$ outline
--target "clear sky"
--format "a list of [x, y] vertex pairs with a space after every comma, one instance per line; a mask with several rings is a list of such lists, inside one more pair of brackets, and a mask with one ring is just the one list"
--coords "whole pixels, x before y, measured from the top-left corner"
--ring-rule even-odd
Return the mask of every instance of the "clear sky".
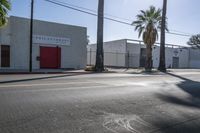
[[[87, 27], [90, 41], [92, 43], [96, 42], [96, 35], [97, 19], [95, 16], [91, 16], [86, 14], [52, 4], [47, 2], [43, 0], [35, 0], [34, 18], [42, 20], [50, 21], [67, 24]], [[194, 34], [200, 33], [200, 10], [199, 6], [200, 4], [200, 0], [168, 0], [168, 9], [167, 13], [169, 30], [172, 32], [176, 31], [180, 31], [185, 33]], [[121, 21], [131, 22], [135, 20], [135, 16], [139, 13], [140, 10], [147, 9], [150, 5], [154, 5], [158, 8], [162, 8], [162, 4], [163, 0], [105, 0], [105, 13], [116, 16], [121, 18], [128, 19]], [[138, 33], [135, 31], [133, 26], [126, 25], [106, 20], [105, 19], [104, 32], [104, 41], [114, 40], [119, 39], [138, 39]], [[12, 4], [12, 11], [8, 14], [11, 15], [23, 17], [30, 17], [30, 0], [11, 0]], [[91, 9], [92, 10], [97, 10], [98, 0], [58, 0], [60, 1], [79, 6]], [[167, 34], [166, 38], [166, 42], [174, 44], [185, 45], [189, 38], [189, 37], [170, 35]]]

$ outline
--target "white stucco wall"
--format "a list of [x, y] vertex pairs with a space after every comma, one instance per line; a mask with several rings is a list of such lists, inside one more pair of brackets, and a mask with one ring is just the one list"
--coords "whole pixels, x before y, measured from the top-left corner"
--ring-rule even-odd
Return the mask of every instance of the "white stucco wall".
[[[11, 34], [10, 29], [10, 23], [9, 21], [6, 25], [0, 28], [0, 45], [10, 45], [11, 42], [10, 41], [11, 36], [10, 32]], [[11, 47], [10, 52], [15, 50], [12, 48]], [[0, 48], [0, 55], [1, 57], [1, 46]], [[14, 56], [12, 54], [11, 52], [11, 56]], [[0, 62], [1, 62], [1, 58], [0, 57]], [[1, 64], [0, 63], [0, 68], [1, 68]], [[3, 69], [8, 69], [6, 68], [2, 68]]]
[[[136, 43], [131, 43], [127, 42], [124, 38], [124, 40], [119, 40], [107, 42], [104, 43], [104, 50], [105, 54], [104, 55], [105, 65], [114, 66], [121, 66], [126, 67], [127, 65], [127, 57], [126, 53], [129, 53], [132, 58], [129, 58], [129, 66], [132, 67], [139, 67], [140, 65], [140, 60], [141, 48], [145, 48], [145, 45], [141, 45]], [[173, 57], [177, 57], [179, 61], [178, 64], [179, 68], [200, 68], [200, 50], [198, 49], [194, 49], [187, 47], [181, 47], [173, 45], [174, 46], [169, 45], [169, 46], [165, 48], [166, 60], [166, 68], [172, 68], [173, 66]], [[91, 64], [93, 65], [95, 64], [96, 54], [96, 45], [94, 44], [92, 45], [88, 45], [87, 64]], [[156, 45], [155, 44], [152, 48], [152, 53], [153, 67], [157, 69], [159, 65], [160, 47]], [[120, 55], [119, 57], [120, 53], [125, 53], [121, 57]], [[114, 54], [109, 54], [109, 53], [113, 53]]]
[[[160, 47], [158, 46], [153, 46], [152, 50], [152, 54], [153, 66], [154, 68], [158, 68], [159, 67], [160, 53]], [[168, 68], [172, 67], [172, 61], [173, 56], [172, 52], [173, 54], [173, 49], [171, 48], [167, 48], [167, 46], [165, 50], [166, 60], [166, 67]]]
[[[166, 61], [166, 68], [171, 68], [173, 65], [173, 57], [177, 57], [179, 58], [179, 68], [188, 68], [189, 52], [187, 49], [177, 48], [172, 48], [166, 47], [165, 53]], [[159, 66], [160, 47], [158, 46], [153, 46], [152, 59], [153, 57], [153, 67], [156, 68]], [[177, 51], [178, 52], [177, 56], [175, 54], [174, 56], [174, 51]]]
[[[33, 69], [38, 69], [40, 68], [39, 61], [37, 61], [35, 57], [40, 56], [39, 50], [39, 46], [43, 45], [44, 46], [49, 46], [54, 47], [58, 46], [61, 47], [61, 68], [73, 68], [77, 69], [86, 67], [87, 55], [87, 47], [86, 49], [87, 41], [87, 29], [83, 27], [74, 26], [49, 22], [44, 21], [34, 20], [33, 27], [33, 34], [36, 35], [41, 35], [57, 37], [61, 37], [70, 38], [71, 44], [70, 46], [66, 46], [42, 44], [33, 44]], [[5, 38], [0, 40], [2, 44], [6, 43], [7, 45], [11, 45], [11, 69], [28, 69], [29, 67], [29, 31], [30, 27], [29, 20], [24, 18], [15, 17], [11, 17], [10, 16], [8, 25], [3, 29], [0, 30], [1, 36], [0, 38]]]
[[192, 68], [200, 68], [200, 49], [194, 49], [190, 48], [189, 51], [189, 67]]
[[[125, 59], [126, 53], [126, 40], [119, 40], [115, 41], [105, 42], [103, 48], [104, 46], [104, 65], [108, 66], [125, 67], [126, 63]], [[94, 65], [96, 60], [96, 44], [91, 44], [93, 45], [88, 45], [87, 63], [88, 64]]]
[[178, 49], [179, 51], [179, 68], [189, 68], [189, 49]]
[[142, 45], [138, 44], [131, 43], [127, 43], [127, 51], [129, 54], [129, 59], [128, 63], [129, 67], [139, 67], [140, 65], [140, 57], [141, 49]]

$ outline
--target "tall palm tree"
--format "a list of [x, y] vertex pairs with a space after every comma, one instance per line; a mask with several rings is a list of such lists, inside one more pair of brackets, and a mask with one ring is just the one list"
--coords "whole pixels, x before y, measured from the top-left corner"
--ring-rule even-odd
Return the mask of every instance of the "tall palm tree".
[[157, 9], [153, 6], [149, 6], [151, 7], [147, 10], [146, 11], [142, 10], [139, 12], [141, 13], [136, 16], [137, 20], [132, 23], [132, 25], [135, 25], [135, 31], [136, 29], [139, 33], [138, 37], [140, 37], [142, 35], [143, 40], [146, 45], [146, 59], [145, 70], [147, 71], [151, 71], [152, 69], [152, 47], [158, 38], [158, 30], [160, 27], [160, 23], [162, 18], [161, 15], [161, 10], [159, 9]]
[[11, 8], [11, 5], [9, 1], [10, 0], [0, 0], [0, 27], [1, 27], [7, 23], [7, 18], [8, 10], [12, 9]]
[[104, 15], [104, 0], [99, 0], [98, 7], [98, 22], [97, 26], [98, 24], [97, 29], [97, 43], [96, 58], [95, 70], [99, 72], [105, 71], [104, 70], [104, 60], [103, 45], [103, 31]]
[[165, 35], [166, 23], [166, 19], [167, 5], [167, 0], [163, 0], [162, 18], [161, 25], [161, 35], [160, 50], [160, 60], [158, 70], [165, 72], [166, 71], [165, 56]]

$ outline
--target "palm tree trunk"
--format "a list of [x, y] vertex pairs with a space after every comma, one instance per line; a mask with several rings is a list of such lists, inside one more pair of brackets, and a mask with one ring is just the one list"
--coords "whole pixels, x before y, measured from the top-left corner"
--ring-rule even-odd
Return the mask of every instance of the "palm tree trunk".
[[146, 45], [146, 60], [145, 69], [148, 73], [149, 72], [152, 70], [152, 49], [151, 45]]
[[97, 43], [96, 58], [95, 70], [99, 72], [105, 71], [104, 70], [104, 60], [103, 45], [103, 30], [104, 14], [104, 0], [99, 0], [98, 7], [98, 17], [97, 32]]
[[166, 72], [164, 71], [166, 71], [165, 56], [165, 35], [166, 23], [166, 19], [167, 5], [167, 0], [163, 0], [163, 8], [162, 15], [161, 30], [161, 35], [160, 50], [160, 59], [159, 66], [158, 70]]

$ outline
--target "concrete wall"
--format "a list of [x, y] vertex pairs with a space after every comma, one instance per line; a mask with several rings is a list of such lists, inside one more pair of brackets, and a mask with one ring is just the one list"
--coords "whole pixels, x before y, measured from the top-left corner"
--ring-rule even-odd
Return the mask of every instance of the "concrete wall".
[[[105, 42], [104, 45], [104, 63], [107, 67], [108, 66], [125, 67], [126, 63], [125, 59], [126, 55], [126, 41], [124, 40], [118, 40], [116, 41]], [[89, 65], [94, 65], [96, 60], [96, 44], [91, 44], [93, 45], [88, 45], [87, 63]]]
[[15, 17], [10, 17], [9, 22], [10, 20], [10, 32], [11, 36], [10, 40], [11, 50], [11, 68], [14, 69], [28, 69], [29, 67], [29, 37], [30, 33], [29, 32], [30, 24], [28, 19], [23, 19]]
[[[10, 43], [11, 38], [10, 40], [11, 36], [10, 32], [11, 34], [10, 29], [10, 21], [7, 23], [8, 24], [0, 28], [0, 45], [10, 45], [11, 41]], [[1, 57], [1, 46], [0, 48], [0, 55]], [[11, 48], [10, 52], [11, 51], [13, 51], [15, 50]], [[1, 58], [0, 57], [0, 62], [1, 62]], [[1, 64], [0, 67], [1, 69]], [[3, 68], [6, 69], [8, 68]], [[11, 55], [12, 57], [12, 54]]]
[[[55, 23], [36, 20], [34, 20], [33, 27], [33, 34], [36, 35], [41, 35], [57, 37], [61, 37], [70, 38], [71, 44], [70, 46], [58, 45], [35, 44], [33, 44], [33, 69], [38, 69], [40, 68], [39, 61], [35, 60], [37, 56], [40, 56], [39, 49], [40, 46], [47, 46], [54, 47], [58, 46], [61, 47], [61, 68], [76, 68], [74, 69], [84, 68], [86, 64], [87, 56], [87, 47], [86, 49], [87, 41], [87, 32], [86, 28], [82, 27], [68, 25]], [[11, 67], [9, 68], [16, 69], [28, 69], [29, 67], [29, 26], [30, 28], [29, 20], [24, 18], [14, 17], [10, 17], [8, 25], [3, 29], [1, 31], [0, 29], [1, 37], [6, 39], [1, 40], [1, 44], [5, 44], [3, 43], [6, 42], [6, 44], [11, 45]]]
[[[159, 64], [160, 56], [160, 47], [158, 46], [153, 46], [152, 49], [152, 54], [153, 66], [154, 68], [158, 68]], [[171, 48], [167, 48], [167, 46], [165, 50], [166, 58], [166, 67], [168, 68], [172, 67], [173, 52], [173, 49]]]
[[141, 46], [143, 46], [139, 44], [127, 43], [127, 51], [129, 54], [127, 61], [129, 61], [127, 63], [129, 67], [139, 67], [140, 65], [140, 60]]
[[178, 49], [179, 53], [179, 68], [189, 68], [189, 49]]
[[[165, 52], [166, 56], [166, 67], [168, 68], [172, 68], [173, 64], [173, 57], [178, 57], [179, 59], [179, 68], [186, 68], [190, 67], [188, 65], [189, 58], [188, 60], [189, 56], [189, 52], [188, 49], [178, 48], [172, 48], [166, 47], [166, 52], [165, 50], [166, 54]], [[153, 52], [152, 54], [153, 58], [152, 56], [153, 62], [153, 67], [156, 68], [159, 66], [159, 61], [160, 51], [160, 47], [156, 46], [153, 46]], [[174, 51], [178, 52], [176, 56], [174, 53]]]
[[[130, 43], [125, 40], [116, 40], [118, 41], [105, 42], [104, 45], [104, 61], [105, 65], [110, 66], [115, 66], [128, 67], [126, 66], [132, 67], [136, 67], [136, 68], [140, 66], [140, 60], [141, 48], [145, 48], [146, 46], [142, 44], [132, 43]], [[191, 58], [189, 63], [189, 48], [180, 48], [166, 47], [166, 67], [168, 68], [172, 68], [173, 66], [173, 57], [177, 57], [179, 60], [178, 64], [179, 68], [191, 68], [189, 67], [196, 68], [200, 68], [200, 58], [198, 58], [197, 57], [200, 57], [200, 50], [192, 53]], [[159, 65], [160, 47], [156, 45], [155, 44], [152, 48], [152, 53], [153, 67], [157, 69]], [[88, 54], [87, 59], [88, 59], [87, 63], [90, 64], [94, 65], [95, 64], [96, 54], [96, 45], [89, 45], [88, 48]], [[128, 55], [127, 53], [129, 53], [129, 57]]]
[[200, 49], [194, 49], [190, 48], [189, 51], [189, 67], [192, 68], [200, 68]]

